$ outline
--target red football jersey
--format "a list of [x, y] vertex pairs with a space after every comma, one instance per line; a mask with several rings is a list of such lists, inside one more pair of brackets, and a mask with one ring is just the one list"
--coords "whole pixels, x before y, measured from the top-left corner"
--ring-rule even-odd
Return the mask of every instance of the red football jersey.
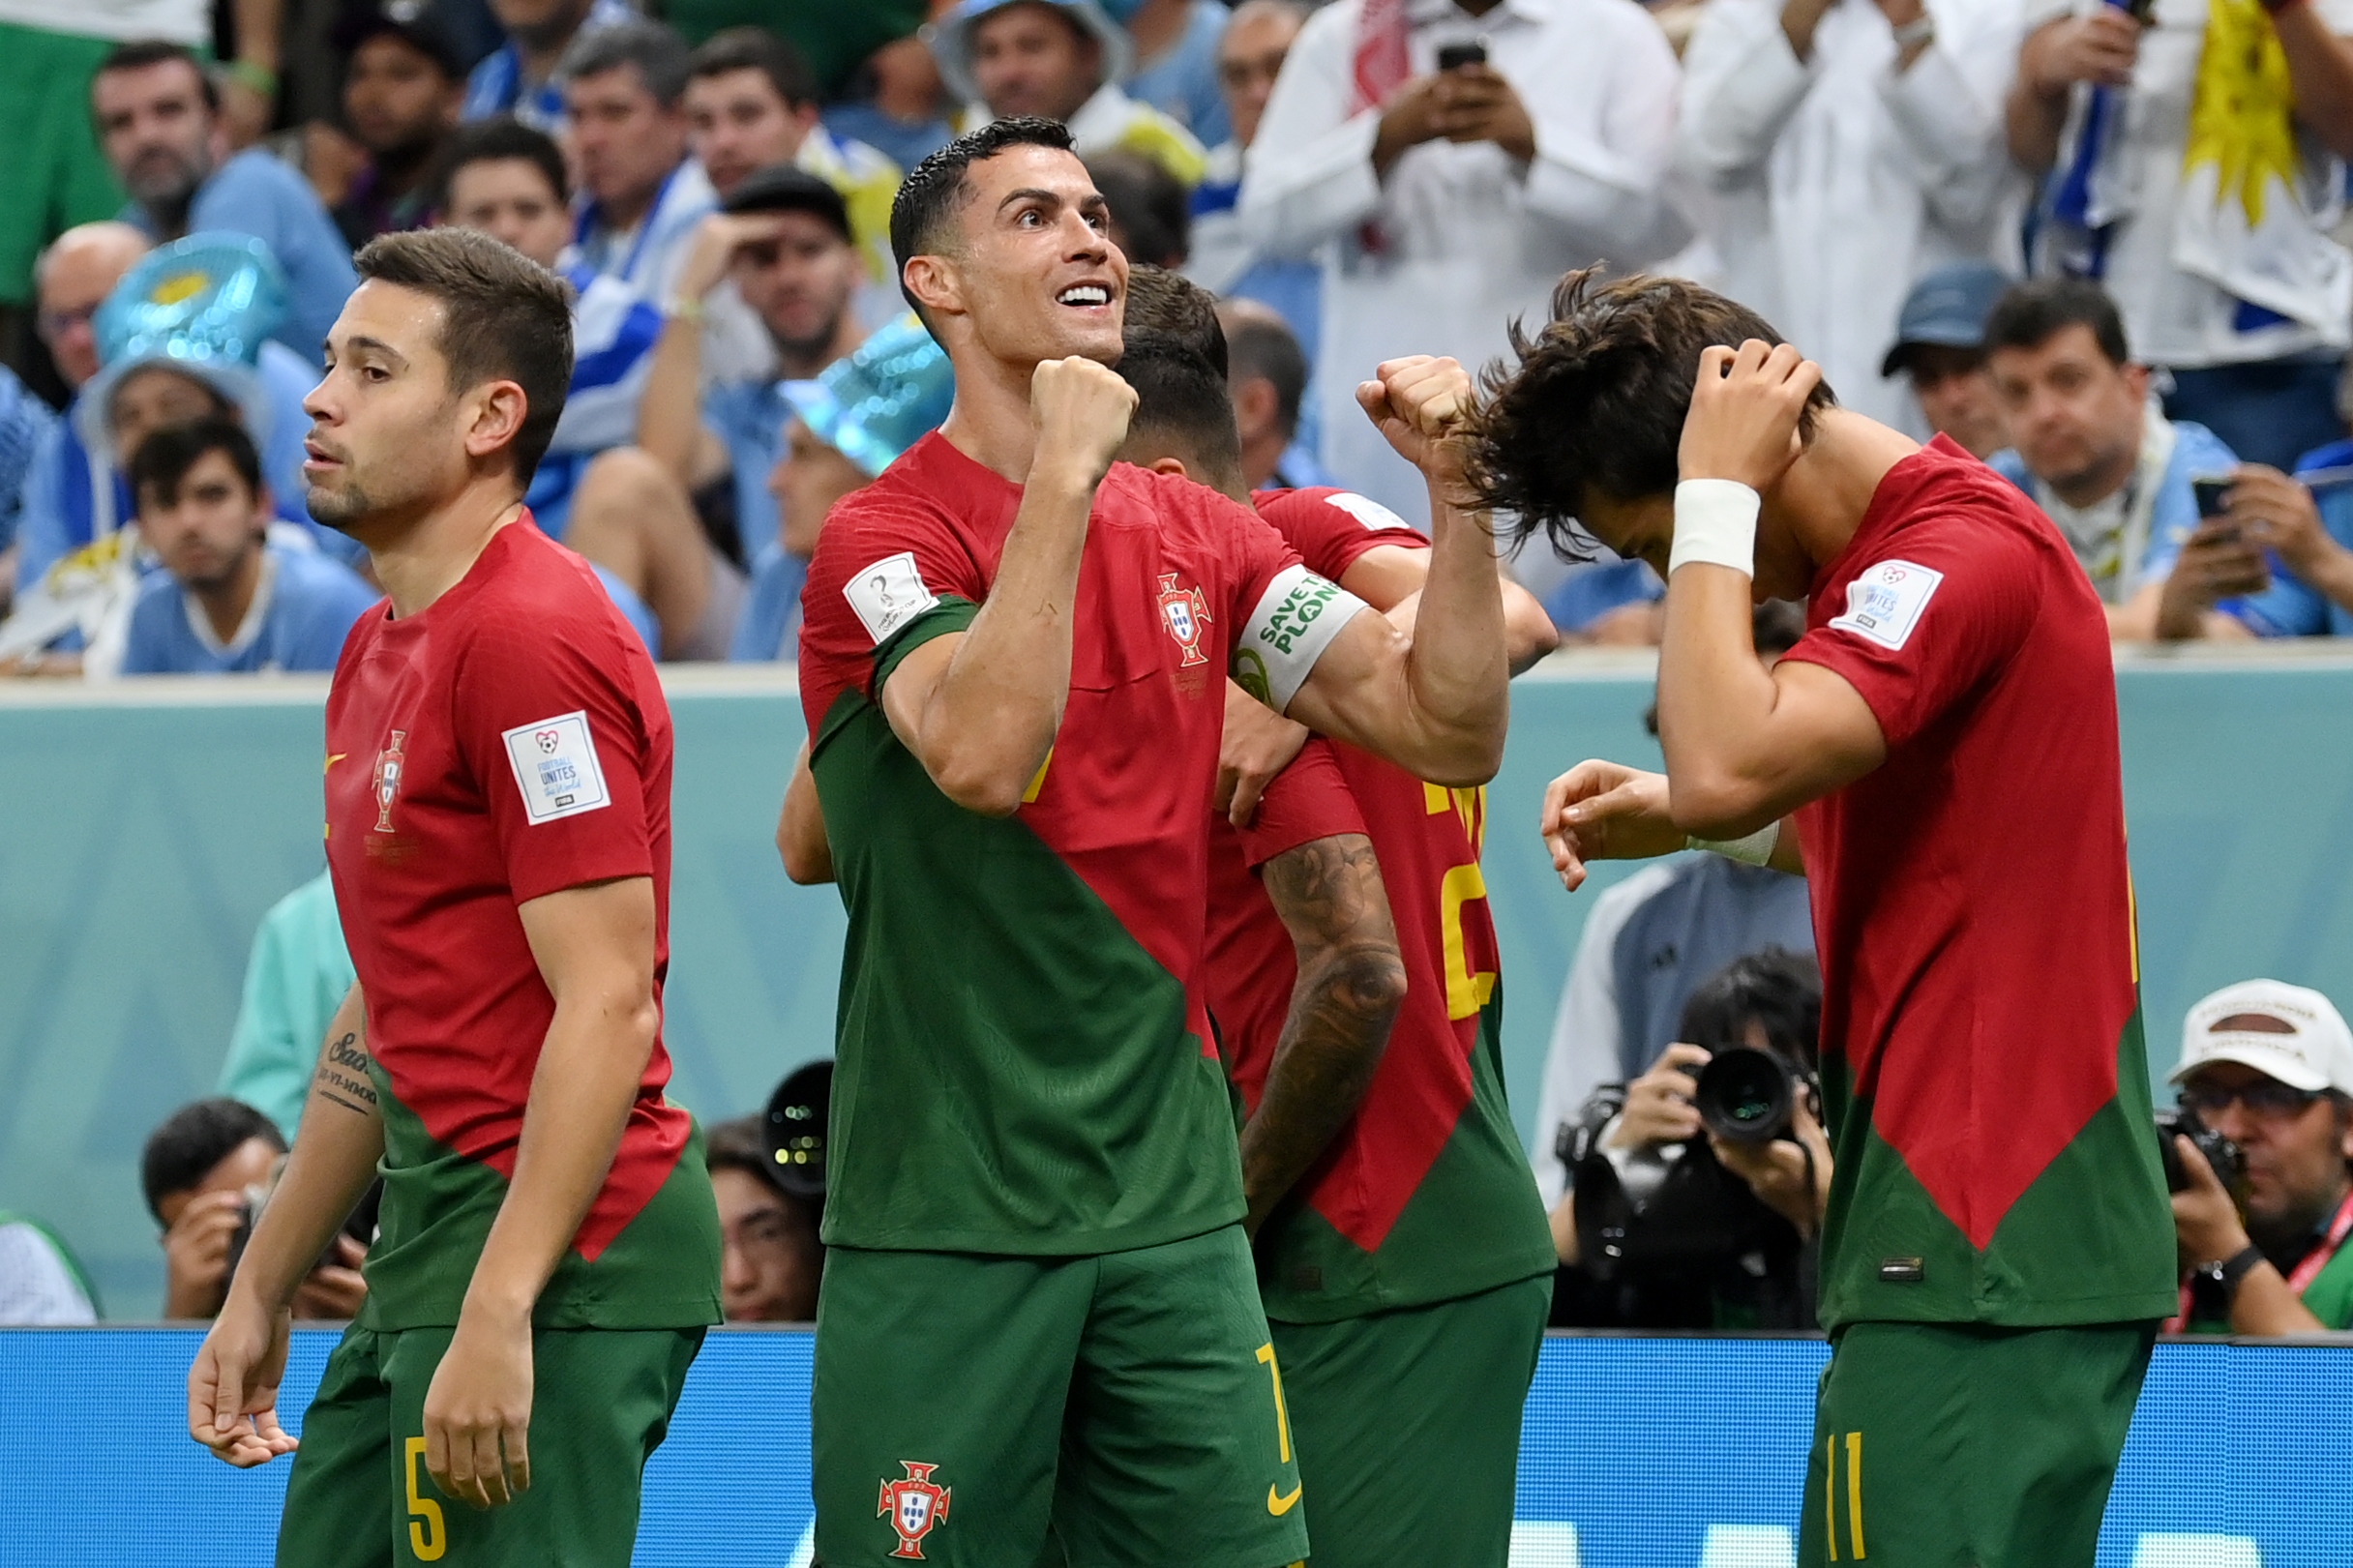
[[[481, 1188], [483, 1168], [511, 1179], [529, 1088], [554, 1005], [526, 940], [518, 906], [542, 896], [606, 878], [651, 876], [656, 905], [657, 998], [667, 963], [672, 725], [650, 659], [587, 565], [526, 520], [499, 529], [463, 579], [420, 613], [396, 620], [388, 601], [362, 617], [347, 639], [326, 710], [327, 851], [346, 938], [368, 1005], [368, 1045], [387, 1100], [387, 1261], [444, 1224], [469, 1231], [476, 1250], [504, 1181]], [[575, 1238], [576, 1253], [592, 1263], [666, 1183], [690, 1137], [689, 1114], [663, 1099], [670, 1062], [657, 1040], [611, 1171]], [[433, 1309], [387, 1298], [383, 1310], [407, 1320]], [[461, 1296], [471, 1261], [440, 1264]]]
[[[1531, 1174], [1503, 1101], [1499, 1052], [1499, 951], [1478, 859], [1486, 824], [1486, 790], [1445, 790], [1343, 743], [1316, 740], [1272, 783], [1248, 831], [1214, 821], [1211, 845], [1210, 1003], [1234, 1080], [1255, 1111], [1291, 1002], [1297, 972], [1292, 941], [1256, 875], [1266, 861], [1317, 837], [1367, 832], [1379, 860], [1408, 973], [1408, 992], [1376, 1077], [1359, 1109], [1302, 1185], [1316, 1224], [1279, 1214], [1261, 1235], [1262, 1287], [1270, 1317], [1310, 1321], [1462, 1295], [1550, 1271], [1553, 1252]], [[1376, 503], [1346, 491], [1260, 492], [1254, 502], [1314, 570], [1335, 579], [1377, 545], [1425, 548], [1428, 542]], [[1445, 1159], [1455, 1179], [1429, 1180]]]

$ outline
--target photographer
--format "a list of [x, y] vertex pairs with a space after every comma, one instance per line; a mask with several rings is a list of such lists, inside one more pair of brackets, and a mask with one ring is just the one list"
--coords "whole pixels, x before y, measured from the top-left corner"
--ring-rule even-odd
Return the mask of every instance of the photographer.
[[[2186, 1185], [2171, 1198], [2185, 1277], [2182, 1316], [2167, 1327], [2273, 1337], [2353, 1327], [2353, 1033], [2338, 1010], [2317, 991], [2254, 979], [2220, 990], [2194, 1004], [2186, 1018], [2182, 1062], [2173, 1075], [2184, 1111], [2237, 1150], [2210, 1161], [2190, 1137], [2176, 1136], [2173, 1144]], [[2216, 1165], [2234, 1166], [2244, 1161], [2244, 1177], [2226, 1185]]]
[[[1820, 1124], [1816, 1069], [1822, 985], [1812, 958], [1775, 947], [1738, 960], [1703, 984], [1685, 1005], [1679, 1041], [1622, 1093], [1603, 1089], [1590, 1108], [1574, 1188], [1552, 1212], [1556, 1245], [1564, 1265], [1583, 1267], [1613, 1327], [1810, 1328], [1814, 1326], [1814, 1237], [1832, 1176], [1832, 1153]], [[1733, 1139], [1707, 1128], [1702, 1104], [1738, 1100], [1749, 1111], [1761, 1103], [1702, 1085], [1702, 1071], [1716, 1054], [1738, 1047], [1776, 1057], [1791, 1087], [1786, 1125], [1770, 1138]]]
[[[217, 1316], [254, 1219], [282, 1167], [288, 1146], [273, 1121], [241, 1101], [217, 1097], [194, 1102], [174, 1112], [149, 1136], [141, 1155], [141, 1185], [147, 1204], [164, 1231], [161, 1241], [167, 1257], [164, 1318], [201, 1319]], [[293, 1298], [293, 1316], [301, 1319], [346, 1320], [356, 1316], [368, 1290], [359, 1271], [368, 1247], [348, 1234], [340, 1234]]]

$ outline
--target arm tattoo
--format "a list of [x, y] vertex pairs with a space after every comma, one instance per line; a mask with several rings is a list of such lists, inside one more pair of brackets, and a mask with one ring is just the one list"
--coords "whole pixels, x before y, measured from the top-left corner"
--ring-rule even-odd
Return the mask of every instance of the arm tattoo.
[[357, 1031], [348, 1031], [325, 1045], [314, 1076], [313, 1088], [322, 1096], [357, 1113], [372, 1117], [379, 1113], [378, 1097], [370, 1072], [371, 1060]]
[[1355, 1112], [1370, 1085], [1405, 993], [1406, 974], [1375, 852], [1366, 837], [1351, 834], [1317, 840], [1278, 856], [1264, 868], [1264, 885], [1296, 943], [1298, 970], [1291, 1007], [1271, 1062], [1260, 1107], [1242, 1132], [1243, 1173], [1254, 1224], [1265, 1216], [1312, 1166]]

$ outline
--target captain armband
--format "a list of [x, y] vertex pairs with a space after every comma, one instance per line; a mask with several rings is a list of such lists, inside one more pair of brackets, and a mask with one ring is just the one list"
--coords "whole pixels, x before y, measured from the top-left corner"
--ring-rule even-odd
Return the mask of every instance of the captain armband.
[[1237, 636], [1232, 659], [1232, 676], [1255, 697], [1277, 712], [1285, 711], [1331, 641], [1357, 611], [1370, 607], [1361, 599], [1296, 563], [1275, 576]]

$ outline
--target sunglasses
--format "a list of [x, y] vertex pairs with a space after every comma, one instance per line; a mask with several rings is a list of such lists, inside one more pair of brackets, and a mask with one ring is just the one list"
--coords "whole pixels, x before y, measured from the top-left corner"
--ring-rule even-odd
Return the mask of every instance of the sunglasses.
[[2304, 1091], [2275, 1080], [2263, 1080], [2233, 1088], [2211, 1085], [2189, 1085], [2180, 1090], [2179, 1103], [2205, 1119], [2221, 1113], [2236, 1100], [2254, 1117], [2280, 1121], [2297, 1115], [2322, 1096], [2321, 1091]]

